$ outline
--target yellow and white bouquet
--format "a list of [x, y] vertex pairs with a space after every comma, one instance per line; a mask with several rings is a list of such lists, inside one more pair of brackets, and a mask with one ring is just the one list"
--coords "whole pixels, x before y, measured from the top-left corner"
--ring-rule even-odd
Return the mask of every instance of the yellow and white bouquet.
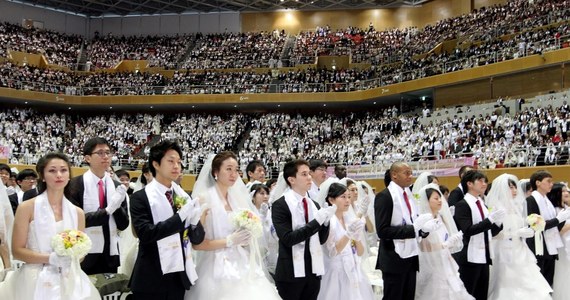
[[60, 233], [53, 236], [51, 241], [51, 245], [57, 255], [64, 256], [69, 256], [73, 258], [81, 258], [87, 254], [91, 248], [92, 244], [91, 240], [88, 235], [81, 231], [77, 230], [65, 230]]
[[233, 223], [236, 228], [241, 228], [249, 231], [254, 238], [260, 237], [262, 233], [262, 226], [261, 219], [254, 213], [250, 210], [246, 209], [242, 209], [234, 215], [233, 219]]

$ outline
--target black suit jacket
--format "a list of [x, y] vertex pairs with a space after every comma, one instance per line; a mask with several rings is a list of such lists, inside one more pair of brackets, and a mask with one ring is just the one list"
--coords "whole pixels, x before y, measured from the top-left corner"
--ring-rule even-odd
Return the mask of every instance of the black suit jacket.
[[448, 198], [448, 202], [449, 206], [453, 206], [455, 205], [464, 198], [464, 194], [461, 188], [457, 187], [451, 191], [449, 196]]
[[[458, 264], [472, 264], [467, 259], [467, 253], [471, 236], [491, 230], [492, 237], [496, 235], [502, 230], [502, 226], [500, 227], [493, 223], [486, 217], [482, 222], [473, 225], [471, 210], [469, 204], [463, 199], [455, 205], [454, 219], [459, 230], [463, 232], [463, 246], [462, 250], [454, 254], [453, 256]], [[487, 265], [492, 263], [489, 251], [486, 251], [486, 255]]]
[[[185, 225], [176, 214], [164, 221], [154, 224], [154, 222], [148, 198], [144, 188], [134, 193], [130, 198], [130, 209], [132, 221], [132, 226], [139, 239], [139, 249], [135, 265], [131, 276], [130, 285], [131, 289], [135, 292], [152, 293], [162, 293], [171, 291], [177, 288], [189, 289], [191, 285], [189, 279], [184, 271], [163, 275], [160, 264], [157, 241], [173, 234], [179, 233], [182, 242]], [[199, 244], [204, 240], [205, 232], [201, 222], [194, 227], [188, 227], [188, 236], [192, 244]]]
[[[540, 215], [540, 210], [535, 198], [533, 196], [529, 196], [526, 200], [527, 204], [527, 214], [529, 215], [534, 213]], [[560, 223], [558, 219], [554, 218], [549, 220], [545, 220], [545, 230], [552, 228], [557, 226], [559, 230], [564, 226], [565, 222]], [[544, 256], [542, 256], [546, 259], [557, 259], [559, 255], [550, 255], [546, 247], [545, 239], [543, 238], [543, 242]], [[534, 236], [526, 239], [526, 242], [532, 252], [536, 255], [535, 245], [535, 241]], [[544, 232], [542, 232], [543, 237], [544, 237]]]
[[17, 193], [15, 193], [8, 196], [10, 202], [14, 215], [15, 215], [18, 204], [19, 205], [18, 201], [18, 197]]
[[[291, 281], [305, 280], [305, 278], [295, 278], [294, 274], [292, 250], [292, 246], [305, 241], [304, 263], [305, 261], [305, 276], [312, 274], [312, 263], [309, 244], [310, 237], [317, 233], [321, 244], [325, 243], [329, 234], [329, 226], [320, 225], [316, 220], [312, 220], [303, 227], [296, 230], [292, 229], [292, 214], [283, 196], [275, 201], [271, 209], [273, 224], [279, 239], [279, 250], [274, 279], [278, 281], [293, 282]], [[321, 208], [317, 203], [313, 201], [317, 208]]]
[[374, 205], [376, 224], [376, 231], [380, 239], [376, 269], [382, 270], [383, 272], [400, 274], [408, 272], [411, 270], [419, 270], [418, 256], [403, 259], [395, 252], [394, 239], [406, 239], [415, 238], [416, 234], [413, 225], [408, 225], [392, 226], [391, 222], [393, 210], [393, 198], [387, 188], [376, 195]]
[[25, 192], [24, 192], [23, 196], [22, 201], [25, 201], [33, 198], [37, 196], [38, 194], [37, 188], [33, 188], [29, 190]]
[[[92, 212], [85, 212], [86, 223], [86, 227], [102, 226], [105, 243], [102, 254], [88, 254], [84, 259], [81, 264], [82, 269], [88, 274], [92, 274], [91, 269], [95, 267], [99, 260], [100, 256], [104, 256], [104, 260], [106, 264], [105, 269], [114, 270], [120, 265], [120, 260], [119, 255], [110, 256], [110, 241], [109, 216], [104, 208], [100, 208], [96, 211]], [[77, 206], [84, 209], [83, 196], [84, 198], [84, 186], [83, 175], [72, 178], [70, 182], [70, 201]], [[126, 201], [124, 201], [119, 209], [116, 210], [113, 214], [116, 224], [117, 230], [125, 230], [129, 224], [129, 220]], [[117, 186], [121, 183], [115, 182], [115, 186]], [[105, 199], [105, 205], [107, 205], [107, 199]], [[100, 265], [98, 269], [102, 269]]]

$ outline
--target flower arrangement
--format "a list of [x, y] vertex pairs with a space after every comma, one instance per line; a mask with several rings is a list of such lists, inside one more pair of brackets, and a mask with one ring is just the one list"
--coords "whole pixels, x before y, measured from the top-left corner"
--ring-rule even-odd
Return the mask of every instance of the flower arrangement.
[[528, 216], [527, 216], [526, 220], [530, 227], [536, 232], [544, 231], [545, 227], [545, 221], [543, 217], [537, 214], [534, 214], [534, 213]]
[[92, 244], [91, 240], [88, 235], [81, 231], [77, 230], [65, 230], [60, 233], [53, 236], [51, 241], [51, 245], [57, 255], [64, 256], [70, 256], [76, 258], [80, 258], [84, 256], [88, 253], [91, 248]]
[[233, 224], [238, 228], [242, 228], [248, 230], [252, 235], [252, 236], [256, 238], [261, 236], [262, 232], [262, 228], [261, 219], [254, 213], [250, 210], [244, 209], [236, 213], [233, 218]]
[[188, 199], [189, 198], [185, 197], [175, 194], [173, 199], [173, 203], [175, 208], [177, 211], [179, 210], [187, 203]]

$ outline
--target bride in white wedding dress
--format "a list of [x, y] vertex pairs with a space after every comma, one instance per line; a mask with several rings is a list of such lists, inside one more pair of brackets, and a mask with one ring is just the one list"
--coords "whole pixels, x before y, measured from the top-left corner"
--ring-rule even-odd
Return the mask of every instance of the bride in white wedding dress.
[[238, 174], [239, 167], [236, 156], [231, 152], [221, 152], [206, 162], [194, 187], [192, 196], [199, 198], [202, 204], [209, 210], [204, 227], [206, 235], [205, 239], [201, 244], [193, 246], [195, 250], [200, 250], [197, 255], [197, 265], [196, 269], [198, 276], [196, 285], [186, 292], [185, 299], [190, 300], [230, 299], [235, 300], [263, 300], [280, 299], [276, 289], [269, 281], [263, 267], [258, 244], [250, 232], [242, 228], [236, 228], [232, 221], [236, 213], [244, 209], [255, 211], [246, 188]]
[[540, 271], [536, 263], [536, 259], [524, 240], [534, 235], [534, 231], [527, 226], [525, 218], [526, 214], [526, 203], [523, 192], [515, 176], [508, 174], [502, 174], [492, 182], [492, 187], [486, 198], [486, 203], [492, 210], [504, 209], [507, 213], [503, 223], [503, 230], [492, 241], [491, 245], [494, 251], [493, 265], [490, 271], [490, 278], [488, 299], [493, 300], [511, 299], [522, 300], [530, 300], [551, 299], [550, 294], [552, 290]]

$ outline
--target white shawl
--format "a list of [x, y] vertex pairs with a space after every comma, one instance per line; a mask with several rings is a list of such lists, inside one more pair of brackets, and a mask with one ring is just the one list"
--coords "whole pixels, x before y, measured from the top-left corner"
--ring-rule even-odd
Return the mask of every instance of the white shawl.
[[[393, 211], [390, 225], [393, 226], [412, 225], [414, 220], [418, 215], [418, 211], [409, 188], [403, 189], [393, 182], [388, 185], [388, 189], [391, 195], [393, 203]], [[419, 251], [417, 242], [415, 238], [411, 238], [409, 239], [394, 239], [393, 241], [395, 248], [395, 252], [402, 258], [409, 258], [418, 255]], [[407, 194], [412, 214], [409, 212], [403, 196], [404, 191]]]
[[[83, 209], [85, 213], [96, 212], [100, 207], [98, 186], [94, 185], [96, 175], [91, 172], [89, 169], [83, 176], [84, 187], [83, 202]], [[93, 226], [91, 227], [86, 227], [84, 231], [88, 234], [92, 241], [92, 247], [89, 253], [102, 253], [104, 248], [104, 239], [102, 226]], [[109, 218], [110, 252], [110, 256], [119, 255], [118, 246], [118, 232], [114, 218], [111, 214]], [[108, 202], [113, 197], [116, 188], [113, 181], [108, 174], [106, 174], [102, 179], [105, 185], [105, 195]]]
[[[78, 270], [74, 274], [73, 270], [60, 270], [52, 265], [44, 264], [39, 274], [35, 289], [34, 300], [47, 299], [82, 299], [88, 297], [90, 292], [89, 280], [85, 273]], [[56, 228], [56, 223], [53, 211], [48, 201], [46, 193], [42, 193], [35, 198], [33, 231], [39, 247], [39, 252], [48, 254], [54, 251], [51, 245], [52, 237], [59, 233]], [[63, 230], [78, 229], [78, 223], [77, 208], [70, 202], [65, 197], [62, 201], [62, 214]], [[79, 258], [77, 258], [77, 268], [79, 268]]]
[[[544, 239], [548, 253], [548, 254], [553, 255], [559, 254], [557, 249], [564, 246], [563, 242], [560, 236], [558, 228], [556, 226], [546, 230], [542, 232]], [[540, 214], [545, 220], [550, 220], [556, 218], [556, 211], [553, 205], [549, 199], [542, 195], [537, 191], [533, 191], [532, 194], [537, 203], [539, 208]], [[541, 253], [535, 248], [536, 255], [544, 255]]]
[[[467, 258], [468, 262], [480, 264], [487, 264], [485, 250], [484, 232], [471, 236], [469, 242], [467, 252]], [[476, 204], [477, 198], [468, 193], [464, 197], [471, 210], [472, 220], [472, 224], [476, 224], [481, 222], [485, 219], [481, 218], [480, 212]], [[482, 202], [481, 206], [483, 214], [486, 219], [489, 213], [487, 207]], [[488, 236], [487, 234], [488, 241], [487, 241], [490, 246], [492, 234], [490, 230], [488, 230]], [[493, 257], [493, 248], [489, 246], [490, 256]]]
[[[187, 249], [183, 250], [179, 231], [173, 234], [157, 241], [157, 246], [159, 254], [160, 263], [163, 274], [185, 271], [191, 283], [194, 284], [198, 277], [195, 268], [188, 246]], [[145, 192], [147, 196], [153, 219], [155, 225], [172, 217], [174, 214], [173, 210], [165, 195], [159, 188], [157, 180], [154, 180], [145, 187]], [[174, 194], [185, 197], [191, 201], [195, 201], [190, 198], [176, 183], [172, 182], [172, 187]], [[186, 265], [183, 256], [186, 250]]]
[[[293, 190], [289, 189], [283, 194], [292, 216], [292, 231], [300, 228], [306, 226], [302, 202], [298, 200]], [[315, 275], [324, 275], [324, 263], [322, 249], [319, 239], [318, 234], [314, 234], [310, 238], [309, 244], [312, 261], [312, 270]], [[304, 241], [292, 246], [293, 262], [294, 274], [296, 278], [305, 277], [305, 263], [304, 259], [305, 243]], [[308, 205], [308, 220], [310, 221], [314, 219], [314, 214], [317, 210], [317, 208], [313, 201], [307, 196], [306, 197]]]

